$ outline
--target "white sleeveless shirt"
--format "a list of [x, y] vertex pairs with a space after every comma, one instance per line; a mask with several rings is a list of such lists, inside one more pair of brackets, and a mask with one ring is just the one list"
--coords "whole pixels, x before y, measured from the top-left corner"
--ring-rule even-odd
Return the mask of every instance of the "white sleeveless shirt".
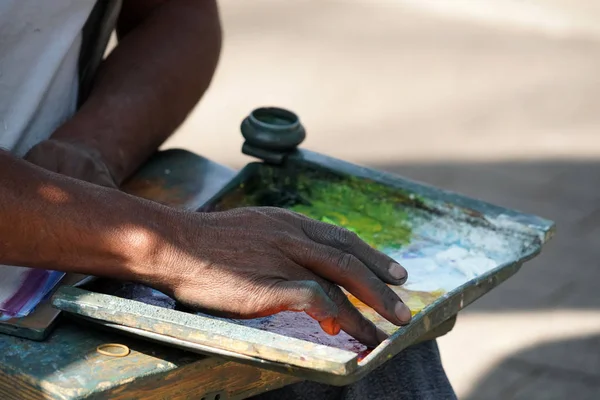
[[77, 104], [78, 86], [78, 65], [82, 34], [82, 29], [97, 0], [0, 0], [0, 146], [17, 156], [21, 157], [34, 145], [50, 136], [52, 132], [75, 112]]

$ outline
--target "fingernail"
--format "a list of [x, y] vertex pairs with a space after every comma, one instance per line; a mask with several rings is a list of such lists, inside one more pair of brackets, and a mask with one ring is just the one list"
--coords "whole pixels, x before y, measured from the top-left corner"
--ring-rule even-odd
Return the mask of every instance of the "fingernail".
[[326, 333], [330, 335], [333, 334], [333, 321], [330, 319], [326, 319], [320, 323], [321, 325], [321, 326]]
[[412, 317], [410, 309], [403, 303], [402, 302], [398, 302], [395, 307], [395, 313], [398, 318], [401, 322], [406, 323], [410, 322], [410, 321]]
[[379, 342], [380, 343], [387, 339], [389, 336], [384, 332], [381, 329], [377, 328], [376, 332], [377, 338]]
[[394, 279], [401, 280], [405, 279], [407, 276], [407, 272], [402, 266], [397, 263], [393, 263], [390, 265], [389, 272], [390, 274]]
[[333, 334], [334, 336], [339, 334], [341, 330], [341, 325], [336, 322], [334, 322], [333, 327]]
[[320, 322], [320, 324], [323, 330], [329, 335], [335, 336], [336, 335], [340, 333], [341, 327], [339, 323], [334, 319], [330, 318]]

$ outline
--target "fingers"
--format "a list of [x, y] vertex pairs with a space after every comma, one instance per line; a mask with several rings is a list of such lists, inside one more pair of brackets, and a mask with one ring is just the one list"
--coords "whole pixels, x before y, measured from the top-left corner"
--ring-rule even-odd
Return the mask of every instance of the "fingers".
[[271, 309], [267, 314], [272, 314], [276, 312], [285, 310], [294, 311], [303, 311], [317, 321], [325, 332], [331, 335], [337, 335], [341, 329], [367, 346], [375, 347], [388, 336], [359, 312], [351, 303], [343, 292], [338, 286], [316, 276], [312, 276], [310, 272], [298, 274], [298, 276], [306, 279], [297, 281], [279, 281], [272, 292], [272, 304], [266, 307]]
[[303, 281], [281, 281], [275, 288], [275, 293], [272, 298], [274, 303], [271, 305], [269, 314], [284, 310], [295, 311], [304, 311], [319, 323], [324, 331], [331, 335], [337, 335], [341, 328], [337, 320], [339, 313], [338, 307], [333, 300], [329, 297], [320, 284], [315, 281], [309, 280]]
[[338, 316], [337, 321], [341, 329], [362, 343], [370, 347], [375, 347], [380, 343], [387, 338], [386, 334], [378, 328], [369, 320], [365, 317], [354, 307], [340, 288], [335, 285], [325, 281], [319, 280], [319, 284], [324, 288], [327, 293], [329, 298], [336, 304], [338, 311]]
[[[299, 274], [305, 280], [297, 281], [284, 281], [279, 284], [279, 288], [284, 290], [287, 294], [286, 299], [287, 304], [295, 304], [296, 306], [289, 306], [285, 309], [296, 311], [304, 311], [320, 323], [321, 328], [330, 335], [337, 335], [341, 329], [367, 346], [374, 347], [387, 338], [386, 334], [378, 328], [355, 308], [340, 288], [334, 284], [316, 276], [308, 272]], [[326, 310], [325, 307], [331, 307], [331, 311]], [[335, 314], [331, 313], [335, 308]]]
[[345, 229], [337, 226], [303, 218], [301, 222], [302, 229], [307, 236], [314, 241], [334, 248], [340, 251], [351, 254], [359, 260], [384, 282], [395, 285], [403, 284], [407, 280], [408, 274], [405, 269], [391, 258], [383, 253], [373, 248], [359, 238], [356, 234]]
[[310, 251], [305, 252], [303, 259], [295, 262], [302, 261], [302, 265], [310, 269], [313, 273], [341, 286], [372, 308], [389, 321], [397, 325], [407, 325], [411, 319], [411, 312], [395, 292], [391, 289], [357, 258], [351, 254], [340, 251], [336, 249], [315, 243]]

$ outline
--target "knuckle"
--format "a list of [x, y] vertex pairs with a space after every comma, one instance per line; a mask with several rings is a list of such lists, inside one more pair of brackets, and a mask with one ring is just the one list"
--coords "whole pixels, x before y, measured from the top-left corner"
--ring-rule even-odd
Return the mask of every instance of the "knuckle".
[[248, 207], [245, 211], [254, 225], [258, 227], [285, 230], [290, 230], [294, 225], [294, 213], [287, 210], [275, 207]]
[[348, 253], [343, 253], [338, 256], [336, 264], [339, 269], [339, 273], [345, 276], [350, 276], [354, 275], [355, 266], [357, 265], [358, 259], [352, 255]]
[[295, 213], [295, 220], [303, 231], [305, 235], [312, 238], [330, 235], [332, 230], [338, 228], [334, 226], [326, 223], [324, 223], [316, 220], [305, 216], [301, 214]]
[[337, 246], [335, 246], [343, 250], [348, 250], [354, 246], [358, 237], [356, 234], [344, 228], [336, 227], [332, 227], [331, 237], [334, 242]]
[[388, 288], [386, 284], [378, 284], [375, 290], [378, 297], [382, 300], [385, 307], [391, 309], [393, 309], [394, 304], [398, 301], [397, 297], [392, 290]]
[[323, 289], [317, 282], [308, 280], [306, 281], [298, 282], [294, 289], [294, 296], [297, 300], [296, 299], [295, 304], [296, 308], [301, 309], [305, 308], [310, 305], [314, 306], [321, 303], [324, 293]]
[[373, 289], [374, 293], [380, 298], [385, 299], [389, 299], [392, 297], [393, 291], [384, 283], [378, 278], [374, 275], [371, 279], [370, 285]]
[[267, 215], [274, 216], [279, 214], [279, 210], [277, 208], [269, 206], [263, 206], [261, 207], [257, 207], [253, 208], [253, 210], [262, 215]]
[[374, 324], [370, 321], [365, 318], [359, 318], [358, 320], [359, 325], [359, 329], [364, 332], [370, 336], [376, 336], [376, 328]]
[[310, 253], [310, 246], [298, 237], [296, 233], [285, 229], [281, 229], [270, 232], [264, 240], [267, 241], [270, 246], [278, 250], [282, 256], [286, 255], [293, 259], [304, 254]]
[[306, 297], [312, 299], [319, 297], [320, 297], [323, 291], [320, 285], [315, 281], [305, 281], [303, 285], [303, 289]]
[[293, 213], [285, 209], [279, 208], [277, 207], [265, 206], [259, 208], [260, 212], [264, 215], [274, 218], [281, 219], [289, 219], [289, 217], [293, 216]]
[[243, 297], [243, 301], [238, 302], [238, 307], [243, 314], [251, 315], [254, 313], [273, 308], [274, 305], [282, 303], [285, 297], [283, 291], [278, 286], [276, 281], [271, 281], [263, 279], [255, 279], [250, 281], [245, 285], [241, 285], [239, 292], [244, 293]]
[[289, 239], [286, 233], [282, 232], [277, 229], [271, 229], [267, 231], [259, 231], [255, 234], [261, 235], [260, 239], [262, 242], [267, 244], [269, 248], [276, 248], [278, 249], [288, 244]]

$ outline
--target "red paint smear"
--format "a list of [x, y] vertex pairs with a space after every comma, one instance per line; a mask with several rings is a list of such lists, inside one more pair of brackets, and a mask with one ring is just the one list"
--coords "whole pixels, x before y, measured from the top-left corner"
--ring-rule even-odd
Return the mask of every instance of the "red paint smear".
[[374, 349], [369, 349], [362, 351], [358, 356], [358, 362], [360, 362], [371, 353]]
[[303, 312], [282, 312], [269, 317], [249, 320], [235, 320], [236, 323], [294, 338], [303, 340], [314, 343], [350, 351], [360, 354], [368, 348], [342, 330], [336, 335], [330, 335], [324, 332], [319, 323]]

